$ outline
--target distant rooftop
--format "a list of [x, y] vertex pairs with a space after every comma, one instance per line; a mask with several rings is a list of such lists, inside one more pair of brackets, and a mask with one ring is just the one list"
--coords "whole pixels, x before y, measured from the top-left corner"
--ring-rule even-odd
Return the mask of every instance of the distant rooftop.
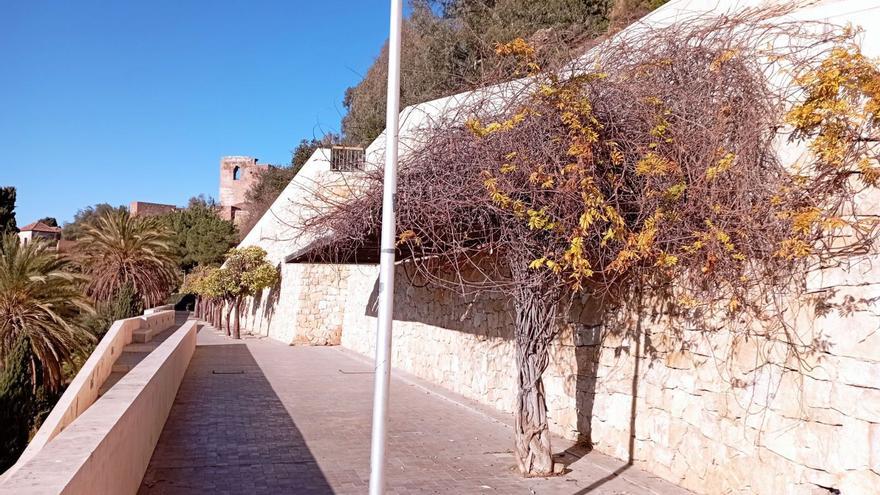
[[63, 230], [59, 227], [53, 227], [39, 221], [37, 221], [25, 226], [20, 229], [21, 232], [28, 231], [42, 232], [53, 233], [59, 233]]

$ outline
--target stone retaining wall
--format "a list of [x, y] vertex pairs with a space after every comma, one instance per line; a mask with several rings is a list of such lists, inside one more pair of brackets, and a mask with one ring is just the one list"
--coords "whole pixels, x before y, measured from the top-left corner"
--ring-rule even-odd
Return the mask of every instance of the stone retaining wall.
[[[677, 333], [659, 323], [629, 322], [629, 327], [613, 329], [603, 325], [587, 307], [574, 311], [551, 348], [551, 364], [544, 377], [552, 431], [565, 437], [592, 442], [595, 449], [622, 459], [630, 459], [638, 466], [701, 494], [807, 494], [831, 488], [846, 494], [875, 494], [880, 483], [880, 319], [873, 299], [880, 297], [880, 285], [834, 286], [834, 299], [862, 299], [870, 304], [845, 316], [836, 312], [818, 315], [806, 305], [791, 305], [798, 334], [806, 341], [825, 341], [821, 351], [796, 365], [780, 346], [758, 339], [745, 340], [722, 332], [708, 334], [694, 330]], [[506, 412], [512, 410], [516, 392], [510, 302], [496, 296], [466, 298], [444, 291], [419, 287], [399, 268], [396, 281], [393, 365]], [[292, 265], [303, 286], [296, 288], [290, 325], [299, 326], [288, 342], [312, 342], [315, 335], [334, 335], [342, 315], [341, 345], [371, 357], [374, 350], [378, 266]], [[839, 272], [815, 286], [816, 294], [830, 294], [827, 284], [847, 281]], [[311, 294], [299, 293], [307, 286]]]
[[329, 265], [283, 264], [281, 271], [281, 280], [278, 287], [265, 291], [257, 298], [248, 299], [241, 310], [242, 327], [253, 334], [271, 337], [284, 342], [311, 345], [339, 345], [342, 331], [343, 316], [346, 309], [344, 302], [346, 293], [348, 270]]

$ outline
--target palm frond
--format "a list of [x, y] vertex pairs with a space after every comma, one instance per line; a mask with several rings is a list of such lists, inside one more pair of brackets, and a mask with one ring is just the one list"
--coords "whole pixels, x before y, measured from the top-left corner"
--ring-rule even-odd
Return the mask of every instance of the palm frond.
[[80, 316], [83, 311], [91, 311], [91, 305], [80, 290], [86, 278], [73, 271], [70, 260], [59, 255], [45, 244], [37, 241], [24, 245], [20, 244], [16, 235], [6, 235], [0, 241], [0, 361], [4, 361], [20, 342], [27, 342], [35, 359], [40, 362], [42, 382], [51, 389], [57, 389], [63, 380], [62, 367], [77, 352], [81, 351], [94, 338], [80, 322]]

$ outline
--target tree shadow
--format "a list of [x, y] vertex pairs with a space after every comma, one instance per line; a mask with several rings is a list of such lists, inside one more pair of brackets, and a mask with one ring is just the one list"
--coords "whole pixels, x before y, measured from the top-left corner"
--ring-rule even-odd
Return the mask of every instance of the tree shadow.
[[198, 345], [188, 368], [141, 485], [139, 494], [237, 493], [262, 494], [293, 493], [330, 495], [333, 491], [299, 430], [247, 348], [245, 344]]
[[[630, 392], [632, 399], [629, 415], [629, 433], [626, 464], [579, 491], [577, 495], [590, 493], [622, 474], [634, 465], [637, 412], [637, 402], [641, 362], [649, 351], [650, 343], [643, 334], [641, 318], [635, 318], [635, 325], [605, 321], [602, 312], [597, 306], [586, 301], [580, 301], [574, 305], [560, 325], [569, 327], [574, 361], [572, 368], [564, 371], [565, 389], [574, 396], [577, 415], [577, 439], [574, 445], [554, 455], [554, 460], [564, 465], [566, 469], [592, 451], [594, 440], [592, 425], [600, 356], [602, 352], [628, 353], [633, 356], [634, 366]], [[499, 345], [513, 338], [513, 319], [512, 302], [486, 296], [465, 297], [443, 289], [421, 286], [410, 279], [399, 266], [395, 278], [395, 321], [417, 322], [473, 335], [491, 342], [496, 339]], [[615, 349], [602, 347], [608, 332], [625, 335], [630, 343]], [[375, 317], [377, 312], [378, 279], [374, 284], [364, 315]], [[489, 313], [499, 313], [499, 308], [505, 308], [506, 319], [490, 325]], [[439, 315], [426, 309], [438, 303], [444, 307]], [[635, 313], [642, 313], [640, 303]], [[511, 366], [511, 374], [516, 370]]]
[[[593, 441], [591, 430], [592, 413], [595, 397], [598, 364], [605, 332], [623, 333], [632, 339], [633, 344], [614, 349], [613, 352], [622, 353], [632, 353], [633, 361], [633, 375], [631, 380], [628, 442], [627, 449], [627, 458], [625, 463], [610, 473], [573, 494], [574, 495], [586, 495], [618, 477], [633, 466], [635, 461], [635, 448], [638, 396], [641, 361], [646, 357], [650, 341], [643, 336], [642, 320], [641, 316], [642, 308], [639, 300], [635, 325], [632, 329], [615, 327], [604, 330], [600, 327], [584, 338], [575, 338], [579, 383], [577, 400], [578, 418], [579, 446], [589, 450], [579, 452], [580, 456], [573, 463], [592, 449]], [[581, 395], [581, 388], [589, 391]]]
[[[395, 321], [417, 322], [469, 334], [490, 342], [496, 340], [499, 346], [514, 339], [514, 329], [512, 301], [502, 296], [483, 294], [466, 297], [447, 290], [420, 285], [409, 278], [403, 267], [398, 267], [395, 278]], [[602, 323], [601, 314], [595, 305], [582, 301], [575, 304], [560, 322], [560, 334], [566, 334], [566, 338], [558, 344], [573, 347], [573, 362], [570, 369], [558, 370], [563, 376], [566, 392], [575, 398], [577, 413], [577, 448], [567, 449], [560, 463], [578, 459], [593, 447], [591, 426], [599, 361], [605, 327]], [[364, 315], [375, 317], [377, 307], [378, 279], [374, 284]], [[438, 304], [442, 305], [442, 311], [431, 311]], [[511, 364], [511, 374], [516, 369]]]
[[[268, 335], [276, 309], [279, 303], [281, 294], [281, 283], [282, 271], [280, 265], [276, 268], [278, 272], [278, 278], [275, 285], [265, 290], [261, 291], [251, 298], [248, 306], [250, 314], [250, 319], [253, 323], [253, 328], [247, 329], [252, 333], [258, 333], [262, 334], [261, 328], [265, 328], [266, 336]], [[259, 321], [258, 319], [265, 321]]]

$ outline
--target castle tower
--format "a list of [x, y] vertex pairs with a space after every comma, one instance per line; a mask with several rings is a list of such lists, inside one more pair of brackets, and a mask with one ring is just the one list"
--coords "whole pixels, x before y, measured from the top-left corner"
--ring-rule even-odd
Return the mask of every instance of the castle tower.
[[244, 156], [227, 156], [221, 158], [220, 164], [219, 201], [221, 209], [221, 216], [239, 224], [243, 219], [241, 213], [248, 210], [246, 195], [248, 191], [257, 181], [258, 176], [267, 169], [266, 165], [258, 164], [256, 158]]
[[267, 167], [262, 164], [257, 164], [257, 159], [245, 156], [228, 156], [221, 158], [220, 167], [220, 178], [219, 201], [221, 206], [228, 207], [239, 207], [247, 202], [246, 194], [250, 187], [256, 183], [257, 178]]

